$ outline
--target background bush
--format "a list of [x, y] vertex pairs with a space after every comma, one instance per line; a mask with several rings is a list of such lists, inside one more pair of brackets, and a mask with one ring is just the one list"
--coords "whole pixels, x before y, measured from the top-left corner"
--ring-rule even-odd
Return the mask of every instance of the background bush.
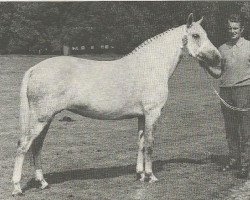
[[[61, 53], [62, 45], [86, 45], [84, 46], [107, 44], [114, 46], [114, 50], [118, 53], [127, 53], [148, 38], [153, 36], [170, 28], [184, 24], [189, 13], [193, 12], [197, 20], [204, 15], [204, 21], [203, 26], [207, 32], [210, 39], [217, 46], [223, 43], [226, 39], [225, 28], [227, 16], [232, 13], [240, 12], [247, 22], [250, 17], [249, 2], [218, 2], [214, 1], [210, 2], [194, 2], [190, 1], [172, 2], [114, 2], [110, 1], [108, 2], [8, 2], [0, 2], [0, 53], [37, 53], [39, 49], [49, 53]], [[249, 32], [246, 27], [245, 37], [249, 38]]]

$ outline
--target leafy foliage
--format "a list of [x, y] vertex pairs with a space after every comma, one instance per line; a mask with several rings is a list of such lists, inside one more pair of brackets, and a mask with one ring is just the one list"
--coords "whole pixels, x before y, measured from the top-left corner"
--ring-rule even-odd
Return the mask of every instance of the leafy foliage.
[[60, 52], [63, 45], [75, 45], [79, 44], [87, 46], [94, 45], [109, 44], [116, 47], [116, 52], [126, 53], [130, 51], [135, 47], [148, 38], [153, 36], [170, 28], [184, 24], [189, 13], [193, 12], [197, 19], [204, 16], [205, 20], [203, 25], [212, 41], [217, 45], [221, 44], [226, 38], [224, 29], [227, 15], [233, 12], [237, 12], [241, 11], [249, 20], [249, 2], [198, 2], [194, 1], [188, 2], [183, 1], [171, 2], [168, 1], [162, 2], [157, 1], [153, 2], [124, 2], [100, 1], [98, 2], [0, 2], [0, 43], [1, 41], [0, 53], [8, 52], [11, 53], [29, 53], [36, 52], [40, 49], [49, 48], [49, 52]]

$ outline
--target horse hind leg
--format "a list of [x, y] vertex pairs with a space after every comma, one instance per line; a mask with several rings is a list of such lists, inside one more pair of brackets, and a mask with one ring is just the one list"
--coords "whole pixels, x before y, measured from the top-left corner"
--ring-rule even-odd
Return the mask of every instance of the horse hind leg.
[[30, 148], [33, 142], [40, 134], [44, 129], [48, 122], [49, 121], [45, 121], [41, 122], [40, 121], [36, 119], [35, 121], [34, 119], [30, 121], [30, 130], [23, 134], [23, 135], [20, 140], [19, 139], [18, 146], [16, 156], [12, 180], [14, 185], [14, 190], [12, 194], [13, 196], [22, 194], [22, 192], [20, 184], [22, 170], [24, 159], [26, 154]]
[[48, 187], [48, 183], [45, 180], [43, 175], [41, 157], [41, 151], [43, 146], [44, 140], [45, 138], [51, 122], [50, 120], [45, 126], [38, 137], [35, 138], [31, 146], [32, 160], [33, 161], [32, 164], [34, 165], [35, 173], [35, 180], [41, 183], [41, 187], [39, 188], [44, 189]]

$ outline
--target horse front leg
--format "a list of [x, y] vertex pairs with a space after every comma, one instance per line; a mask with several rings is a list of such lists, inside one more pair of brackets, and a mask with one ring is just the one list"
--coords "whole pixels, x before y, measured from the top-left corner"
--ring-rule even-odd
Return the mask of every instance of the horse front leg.
[[144, 144], [145, 126], [145, 118], [144, 116], [140, 116], [138, 119], [138, 149], [137, 166], [136, 164], [137, 179], [141, 179], [139, 180], [144, 181], [145, 177], [144, 168], [144, 155], [145, 149]]
[[160, 115], [161, 109], [155, 109], [147, 112], [147, 113], [145, 116], [145, 176], [146, 174], [145, 178], [149, 177], [149, 182], [152, 183], [152, 182], [156, 182], [158, 179], [154, 176], [152, 168], [152, 161], [153, 147], [154, 143], [153, 128], [154, 126], [156, 121]]

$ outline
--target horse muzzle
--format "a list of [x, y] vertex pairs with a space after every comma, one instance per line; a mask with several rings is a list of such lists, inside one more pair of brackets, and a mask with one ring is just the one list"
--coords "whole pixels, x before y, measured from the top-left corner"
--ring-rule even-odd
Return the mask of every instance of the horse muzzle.
[[209, 50], [211, 51], [202, 52], [198, 53], [196, 57], [199, 60], [205, 62], [209, 65], [212, 66], [216, 66], [220, 65], [221, 61], [221, 56], [218, 50]]

